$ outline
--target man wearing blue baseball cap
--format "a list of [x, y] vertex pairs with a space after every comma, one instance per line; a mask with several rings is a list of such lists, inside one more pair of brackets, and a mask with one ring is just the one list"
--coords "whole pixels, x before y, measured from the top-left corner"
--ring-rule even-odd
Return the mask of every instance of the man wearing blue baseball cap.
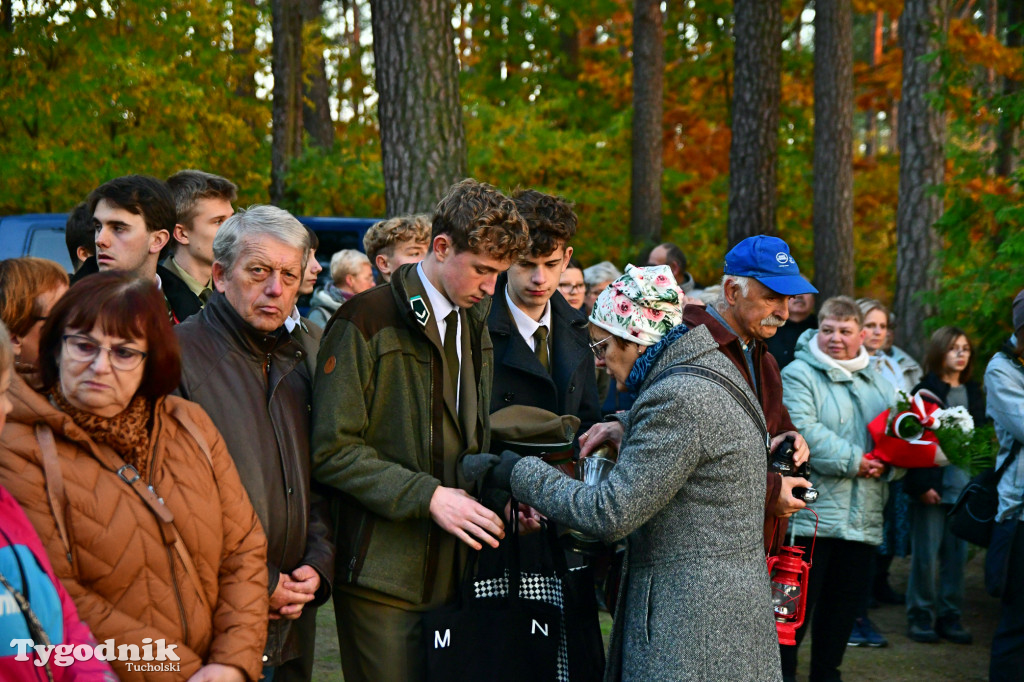
[[[758, 235], [742, 241], [726, 254], [721, 296], [715, 303], [706, 307], [686, 305], [682, 321], [691, 329], [703, 324], [707, 327], [723, 352], [734, 364], [758, 397], [772, 440], [772, 451], [788, 436], [794, 438], [794, 462], [801, 464], [808, 459], [809, 450], [802, 436], [798, 434], [782, 401], [782, 384], [778, 364], [764, 344], [789, 317], [789, 297], [818, 291], [802, 277], [786, 243], [777, 237]], [[767, 472], [764, 539], [766, 551], [773, 550], [784, 536], [786, 523], [776, 520], [786, 518], [806, 504], [792, 495], [793, 488], [810, 486], [806, 480]]]

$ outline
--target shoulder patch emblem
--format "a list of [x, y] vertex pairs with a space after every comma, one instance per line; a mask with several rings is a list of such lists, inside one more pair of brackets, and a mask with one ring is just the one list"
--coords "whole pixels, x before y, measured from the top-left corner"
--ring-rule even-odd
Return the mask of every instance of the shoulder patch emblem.
[[326, 361], [324, 365], [323, 370], [324, 374], [327, 375], [331, 374], [334, 370], [336, 366], [336, 360], [335, 356], [330, 356]]
[[422, 296], [418, 295], [410, 298], [409, 301], [414, 314], [418, 322], [425, 327], [430, 317], [430, 312], [426, 304], [423, 300]]

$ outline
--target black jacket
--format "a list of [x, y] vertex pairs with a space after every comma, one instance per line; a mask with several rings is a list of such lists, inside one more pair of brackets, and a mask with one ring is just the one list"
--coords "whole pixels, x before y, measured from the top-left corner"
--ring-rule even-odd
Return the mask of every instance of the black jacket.
[[776, 359], [780, 371], [794, 359], [795, 348], [798, 338], [808, 329], [814, 329], [818, 327], [817, 315], [813, 313], [800, 322], [788, 322], [777, 329], [775, 334], [764, 342], [767, 349]]
[[[930, 489], [941, 491], [943, 472], [942, 467], [908, 469], [903, 484], [905, 493], [915, 499]], [[985, 411], [985, 399], [981, 387], [977, 382], [970, 381], [965, 384], [968, 398], [968, 410], [977, 426], [987, 423]], [[929, 390], [941, 399], [944, 407], [951, 387], [948, 383], [943, 382], [934, 372], [930, 372], [913, 388], [912, 394], [922, 389]]]
[[183, 364], [180, 395], [203, 406], [222, 435], [266, 534], [270, 593], [277, 587], [279, 573], [289, 573], [302, 564], [311, 566], [319, 572], [322, 586], [299, 620], [270, 620], [266, 649], [267, 665], [277, 665], [300, 655], [304, 637], [296, 632], [306, 620], [315, 621], [315, 606], [327, 601], [333, 577], [334, 550], [327, 506], [310, 490], [310, 419], [312, 383], [306, 358], [320, 340], [289, 335], [283, 328], [271, 333], [262, 333], [245, 323], [222, 293], [215, 293], [201, 313], [175, 328], [181, 347]]
[[[177, 324], [202, 310], [202, 304], [200, 300], [179, 277], [159, 264], [156, 271], [161, 280], [161, 290], [168, 305], [173, 314], [172, 324]], [[86, 260], [80, 268], [71, 276], [71, 284], [73, 285], [83, 278], [99, 271], [95, 256]]]
[[488, 322], [488, 327], [494, 347], [494, 375], [491, 404], [491, 413], [511, 405], [527, 405], [541, 408], [559, 415], [575, 415], [581, 419], [580, 435], [601, 419], [600, 404], [597, 391], [594, 358], [590, 350], [586, 318], [581, 311], [572, 308], [557, 290], [550, 300], [551, 308], [550, 352], [549, 363], [553, 372], [549, 375], [520, 334], [510, 313], [505, 295], [507, 275], [498, 277]]

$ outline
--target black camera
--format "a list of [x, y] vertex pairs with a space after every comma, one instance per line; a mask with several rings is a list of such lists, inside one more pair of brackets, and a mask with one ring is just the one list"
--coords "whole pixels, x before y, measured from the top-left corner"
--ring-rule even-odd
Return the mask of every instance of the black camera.
[[[778, 473], [784, 476], [798, 477], [809, 479], [808, 467], [806, 462], [798, 467], [794, 462], [795, 440], [792, 436], [787, 436], [777, 447], [771, 456], [770, 471]], [[814, 488], [801, 488], [793, 488], [792, 495], [808, 504], [815, 502], [818, 496], [818, 491]]]

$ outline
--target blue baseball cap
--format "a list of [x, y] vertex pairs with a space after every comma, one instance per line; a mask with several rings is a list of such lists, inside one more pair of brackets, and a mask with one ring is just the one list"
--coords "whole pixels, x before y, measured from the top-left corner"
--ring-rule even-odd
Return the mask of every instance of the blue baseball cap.
[[791, 255], [788, 245], [782, 240], [774, 236], [759, 235], [744, 239], [726, 254], [724, 274], [752, 278], [777, 293], [788, 296], [811, 293], [815, 294], [819, 291], [800, 275], [796, 261]]

